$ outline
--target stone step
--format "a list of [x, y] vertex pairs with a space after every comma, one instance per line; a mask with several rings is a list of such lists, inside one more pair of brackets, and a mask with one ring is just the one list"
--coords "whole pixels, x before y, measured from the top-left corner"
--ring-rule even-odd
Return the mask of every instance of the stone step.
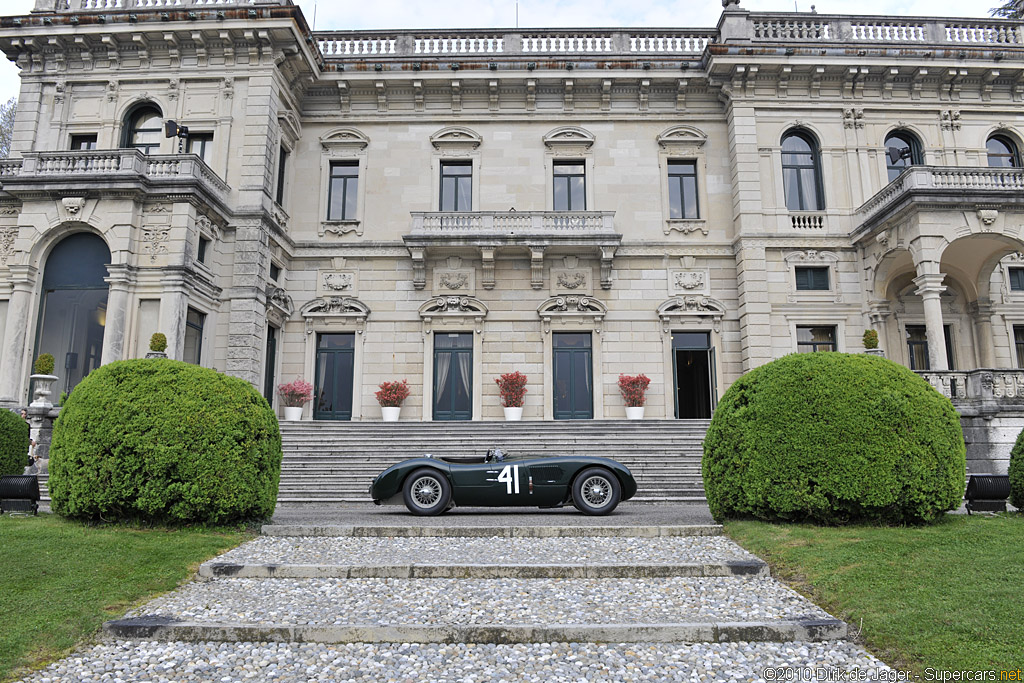
[[723, 526], [715, 524], [652, 525], [648, 526], [610, 523], [603, 518], [580, 518], [575, 525], [528, 525], [509, 526], [504, 518], [488, 524], [455, 525], [442, 518], [419, 518], [415, 524], [322, 525], [270, 524], [261, 526], [263, 536], [282, 537], [342, 537], [399, 538], [425, 537], [432, 538], [567, 538], [590, 537], [638, 538], [719, 536], [723, 534]]

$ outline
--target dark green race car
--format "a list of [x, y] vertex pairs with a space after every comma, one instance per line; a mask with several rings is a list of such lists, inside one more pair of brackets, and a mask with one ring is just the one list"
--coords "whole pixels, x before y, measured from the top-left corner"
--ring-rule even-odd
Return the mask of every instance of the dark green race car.
[[636, 494], [637, 484], [628, 468], [609, 458], [556, 456], [537, 457], [523, 456], [505, 456], [495, 448], [482, 458], [462, 457], [433, 458], [429, 455], [404, 461], [388, 468], [374, 479], [368, 492], [376, 505], [403, 503], [415, 515], [438, 515], [457, 505], [479, 507], [534, 506], [543, 508], [560, 507], [570, 502], [584, 514], [605, 515], [613, 511], [620, 501], [629, 499]]

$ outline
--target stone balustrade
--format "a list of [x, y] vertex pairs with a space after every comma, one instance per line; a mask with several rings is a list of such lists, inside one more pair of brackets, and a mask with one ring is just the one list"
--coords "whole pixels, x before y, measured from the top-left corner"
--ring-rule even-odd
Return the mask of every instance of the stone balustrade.
[[917, 372], [938, 391], [955, 402], [987, 401], [996, 403], [1020, 401], [1024, 403], [1024, 370], [1004, 369], [986, 369], [965, 371], [923, 371]]
[[915, 191], [958, 192], [983, 191], [1008, 191], [1019, 192], [1024, 190], [1024, 169], [1009, 168], [913, 166], [909, 168], [860, 207], [857, 212], [865, 221], [900, 200], [908, 193]]
[[292, 5], [291, 0], [36, 0], [33, 12], [86, 12], [128, 10], [132, 9], [144, 10], [216, 9], [238, 7], [250, 7], [256, 5]]
[[[778, 42], [805, 41], [820, 42], [887, 43], [912, 43], [962, 46], [1005, 45], [1021, 45], [1024, 41], [1022, 37], [1022, 22], [999, 20], [964, 20], [956, 19], [852, 16], [832, 15], [809, 15], [805, 13], [751, 13], [748, 18], [751, 25], [749, 37], [755, 41]], [[745, 36], [723, 36], [721, 42]]]
[[412, 212], [412, 235], [459, 236], [482, 237], [490, 236], [503, 237], [518, 235], [616, 235], [614, 227], [614, 212], [589, 211], [585, 212]]

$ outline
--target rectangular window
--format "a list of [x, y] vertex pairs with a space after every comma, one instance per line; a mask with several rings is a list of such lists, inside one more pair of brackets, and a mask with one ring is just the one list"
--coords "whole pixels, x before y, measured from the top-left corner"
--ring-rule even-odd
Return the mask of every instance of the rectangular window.
[[[906, 325], [906, 332], [910, 369], [915, 371], [930, 370], [930, 358], [926, 326], [922, 325]], [[951, 326], [945, 325], [943, 329], [946, 347], [946, 357], [949, 370], [955, 369], [954, 361]]]
[[330, 175], [328, 193], [328, 203], [327, 220], [355, 220], [356, 216], [358, 181], [358, 162], [331, 162], [330, 167]]
[[1015, 352], [1016, 350], [1017, 368], [1024, 368], [1024, 325], [1013, 325]]
[[836, 328], [833, 326], [799, 326], [796, 328], [797, 334], [797, 352], [836, 351]]
[[281, 147], [279, 154], [276, 192], [275, 199], [278, 205], [283, 206], [284, 195], [285, 191], [285, 173], [287, 164], [288, 154], [287, 150], [283, 147]]
[[585, 178], [585, 164], [581, 161], [556, 161], [553, 165], [553, 211], [586, 211]]
[[190, 133], [187, 139], [187, 152], [199, 156], [204, 162], [209, 163], [213, 140], [213, 133]]
[[80, 134], [71, 136], [71, 150], [76, 151], [84, 151], [97, 149], [97, 134]]
[[795, 277], [796, 289], [799, 291], [827, 291], [830, 289], [829, 280], [829, 268], [827, 267], [795, 267]]
[[675, 219], [695, 219], [699, 217], [699, 211], [697, 193], [696, 161], [673, 161], [669, 160], [668, 167], [670, 218]]
[[187, 311], [183, 354], [182, 359], [185, 362], [200, 365], [203, 333], [206, 315], [189, 307]]
[[441, 162], [440, 212], [449, 212], [472, 211], [472, 162]]
[[200, 263], [206, 263], [207, 250], [210, 242], [210, 240], [200, 236], [197, 254], [197, 261]]
[[280, 267], [275, 264], [271, 263], [269, 269], [269, 276], [272, 281], [277, 282], [279, 281], [280, 273], [281, 271]]
[[1011, 291], [1024, 291], [1024, 268], [1018, 267], [1012, 267], [1008, 269], [1009, 271], [1010, 287]]

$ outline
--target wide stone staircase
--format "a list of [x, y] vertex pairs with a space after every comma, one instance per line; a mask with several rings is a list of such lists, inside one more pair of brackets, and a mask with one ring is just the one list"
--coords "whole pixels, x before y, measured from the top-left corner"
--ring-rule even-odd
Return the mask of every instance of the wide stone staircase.
[[462, 422], [353, 422], [309, 421], [281, 423], [284, 455], [278, 499], [278, 503], [340, 503], [369, 501], [367, 490], [374, 476], [396, 462], [428, 453], [436, 456], [483, 456], [488, 449], [497, 447], [507, 454], [588, 455], [613, 458], [630, 468], [639, 485], [635, 501], [662, 502], [705, 501], [701, 471], [702, 442], [709, 423], [705, 420], [591, 420], [586, 421]]

